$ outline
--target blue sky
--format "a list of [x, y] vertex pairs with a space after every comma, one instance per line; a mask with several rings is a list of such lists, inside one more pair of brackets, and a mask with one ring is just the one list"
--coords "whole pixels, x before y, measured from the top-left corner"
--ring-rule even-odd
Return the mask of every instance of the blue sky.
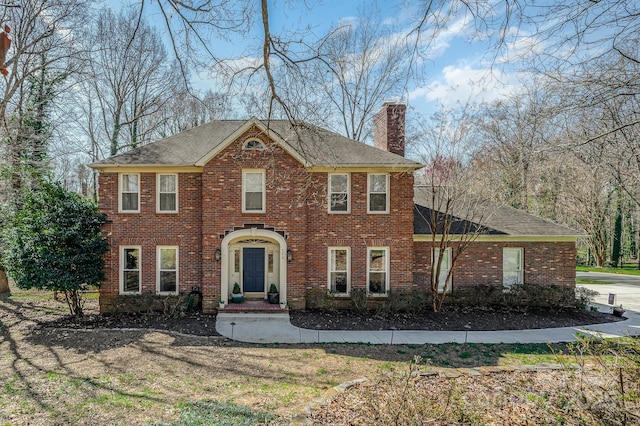
[[[439, 105], [451, 107], [473, 101], [490, 101], [508, 93], [517, 87], [516, 73], [505, 73], [501, 58], [494, 62], [489, 42], [481, 40], [470, 41], [471, 29], [466, 18], [461, 15], [452, 17], [445, 28], [432, 42], [432, 49], [426, 62], [422, 81], [410, 83], [405, 93], [396, 94], [395, 98], [402, 98], [411, 108], [424, 115], [429, 115], [437, 110]], [[319, 38], [331, 28], [343, 22], [357, 22], [357, 17], [364, 8], [376, 8], [384, 22], [393, 23], [398, 30], [398, 36], [405, 36], [415, 24], [415, 20], [420, 14], [423, 0], [269, 0], [270, 12], [270, 23], [272, 34], [286, 36], [294, 33], [300, 37]], [[227, 59], [248, 60], [259, 56], [262, 31], [259, 1], [255, 0], [255, 16], [250, 34], [242, 37], [233, 37], [230, 41], [212, 40], [211, 45], [216, 55]], [[157, 14], [157, 3], [148, 0], [145, 4], [146, 13], [153, 25], [162, 26], [152, 21], [160, 18]], [[216, 84], [206, 80], [206, 73], [202, 72], [194, 78], [195, 87], [202, 89]], [[117, 9], [128, 2], [106, 0], [105, 4]]]
[[[436, 110], [441, 103], [446, 107], [452, 107], [472, 101], [491, 101], [517, 88], [516, 73], [506, 73], [497, 66], [503, 64], [500, 57], [496, 62], [490, 44], [485, 40], [470, 41], [472, 30], [466, 17], [462, 16], [454, 16], [433, 42], [433, 48], [425, 66], [425, 76], [423, 82], [410, 84], [406, 93], [398, 94], [420, 113], [428, 115]], [[270, 0], [270, 24], [272, 33], [279, 34], [298, 30], [303, 32], [309, 28], [318, 37], [324, 34], [332, 27], [344, 22], [355, 22], [362, 9], [375, 7], [379, 12], [382, 19], [397, 26], [399, 36], [405, 36], [415, 24], [415, 18], [420, 15], [423, 2], [419, 0], [327, 0], [322, 1]], [[256, 37], [261, 37], [261, 26], [255, 25]]]

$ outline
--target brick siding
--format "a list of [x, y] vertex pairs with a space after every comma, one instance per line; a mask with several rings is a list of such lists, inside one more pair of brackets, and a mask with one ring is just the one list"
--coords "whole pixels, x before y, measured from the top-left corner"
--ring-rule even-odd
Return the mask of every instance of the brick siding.
[[[503, 247], [523, 248], [524, 283], [540, 285], [561, 285], [575, 288], [575, 265], [576, 247], [574, 242], [472, 242], [461, 254], [455, 262], [452, 277], [452, 287], [479, 285], [502, 285], [502, 263]], [[414, 278], [416, 286], [423, 288], [428, 288], [432, 261], [432, 242], [414, 242], [416, 263]], [[455, 247], [452, 247], [452, 257], [455, 256]]]
[[[156, 245], [179, 245], [179, 291], [187, 294], [194, 286], [201, 289], [203, 312], [215, 312], [220, 299], [221, 262], [215, 260], [215, 251], [220, 248], [226, 232], [249, 226], [257, 226], [282, 232], [294, 260], [287, 264], [287, 300], [291, 309], [305, 309], [308, 289], [327, 289], [328, 246], [346, 246], [351, 248], [351, 288], [366, 288], [367, 247], [388, 247], [390, 264], [389, 284], [392, 289], [426, 286], [431, 260], [430, 243], [413, 242], [413, 173], [389, 172], [389, 214], [367, 214], [367, 171], [350, 171], [350, 214], [329, 214], [327, 210], [327, 173], [308, 171], [293, 157], [254, 128], [245, 133], [204, 166], [202, 172], [179, 173], [179, 212], [172, 214], [156, 214], [156, 172], [140, 172], [140, 213], [118, 213], [118, 173], [102, 172], [99, 177], [100, 208], [110, 219], [104, 230], [109, 236], [110, 251], [106, 256], [105, 280], [101, 289], [100, 306], [102, 312], [121, 310], [123, 301], [135, 296], [119, 296], [119, 247], [124, 246], [142, 246], [142, 293], [156, 292]], [[502, 247], [524, 247], [525, 283], [575, 285], [575, 244], [569, 242], [547, 243], [479, 243], [472, 244], [458, 261], [453, 277], [453, 285], [502, 284]], [[242, 213], [242, 169], [264, 169], [266, 178], [266, 213]], [[242, 144], [249, 138], [258, 138], [266, 145], [266, 150], [242, 150]]]

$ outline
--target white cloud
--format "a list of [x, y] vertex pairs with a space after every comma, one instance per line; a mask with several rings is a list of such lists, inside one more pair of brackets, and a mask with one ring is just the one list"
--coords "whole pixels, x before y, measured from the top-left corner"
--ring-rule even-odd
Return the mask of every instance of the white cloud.
[[441, 78], [427, 85], [416, 89], [409, 93], [409, 99], [420, 102], [435, 102], [446, 107], [450, 107], [471, 103], [490, 102], [508, 95], [518, 88], [518, 74], [507, 74], [487, 68], [474, 68], [465, 64], [461, 66], [449, 65], [443, 68]]
[[441, 56], [446, 52], [455, 38], [463, 34], [468, 24], [468, 20], [466, 17], [462, 17], [453, 21], [443, 30], [430, 39], [424, 36], [425, 43], [430, 43], [429, 49], [430, 57], [433, 58]]

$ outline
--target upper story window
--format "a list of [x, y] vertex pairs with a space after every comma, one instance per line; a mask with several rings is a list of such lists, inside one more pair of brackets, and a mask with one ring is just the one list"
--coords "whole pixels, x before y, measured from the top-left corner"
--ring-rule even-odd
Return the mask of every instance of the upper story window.
[[178, 174], [157, 174], [157, 212], [162, 213], [174, 213], [178, 211]]
[[264, 144], [260, 141], [256, 139], [251, 139], [244, 142], [243, 147], [244, 150], [265, 150], [266, 148]]
[[389, 199], [388, 195], [389, 183], [389, 174], [368, 174], [368, 213], [389, 213]]
[[243, 170], [243, 178], [242, 209], [243, 213], [265, 213], [265, 172], [262, 170]]
[[119, 197], [120, 201], [119, 212], [130, 212], [135, 213], [139, 212], [140, 174], [123, 174], [125, 173], [119, 175], [120, 179], [119, 185], [120, 193]]
[[350, 213], [350, 204], [349, 200], [350, 196], [350, 183], [349, 174], [329, 174], [328, 179], [329, 197], [328, 204], [329, 202], [328, 211], [331, 213]]

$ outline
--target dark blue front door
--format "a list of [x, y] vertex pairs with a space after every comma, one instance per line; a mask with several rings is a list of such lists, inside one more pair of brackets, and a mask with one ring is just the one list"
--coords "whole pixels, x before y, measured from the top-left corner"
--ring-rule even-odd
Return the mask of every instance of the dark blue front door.
[[265, 248], [243, 248], [243, 292], [264, 292], [265, 259]]

